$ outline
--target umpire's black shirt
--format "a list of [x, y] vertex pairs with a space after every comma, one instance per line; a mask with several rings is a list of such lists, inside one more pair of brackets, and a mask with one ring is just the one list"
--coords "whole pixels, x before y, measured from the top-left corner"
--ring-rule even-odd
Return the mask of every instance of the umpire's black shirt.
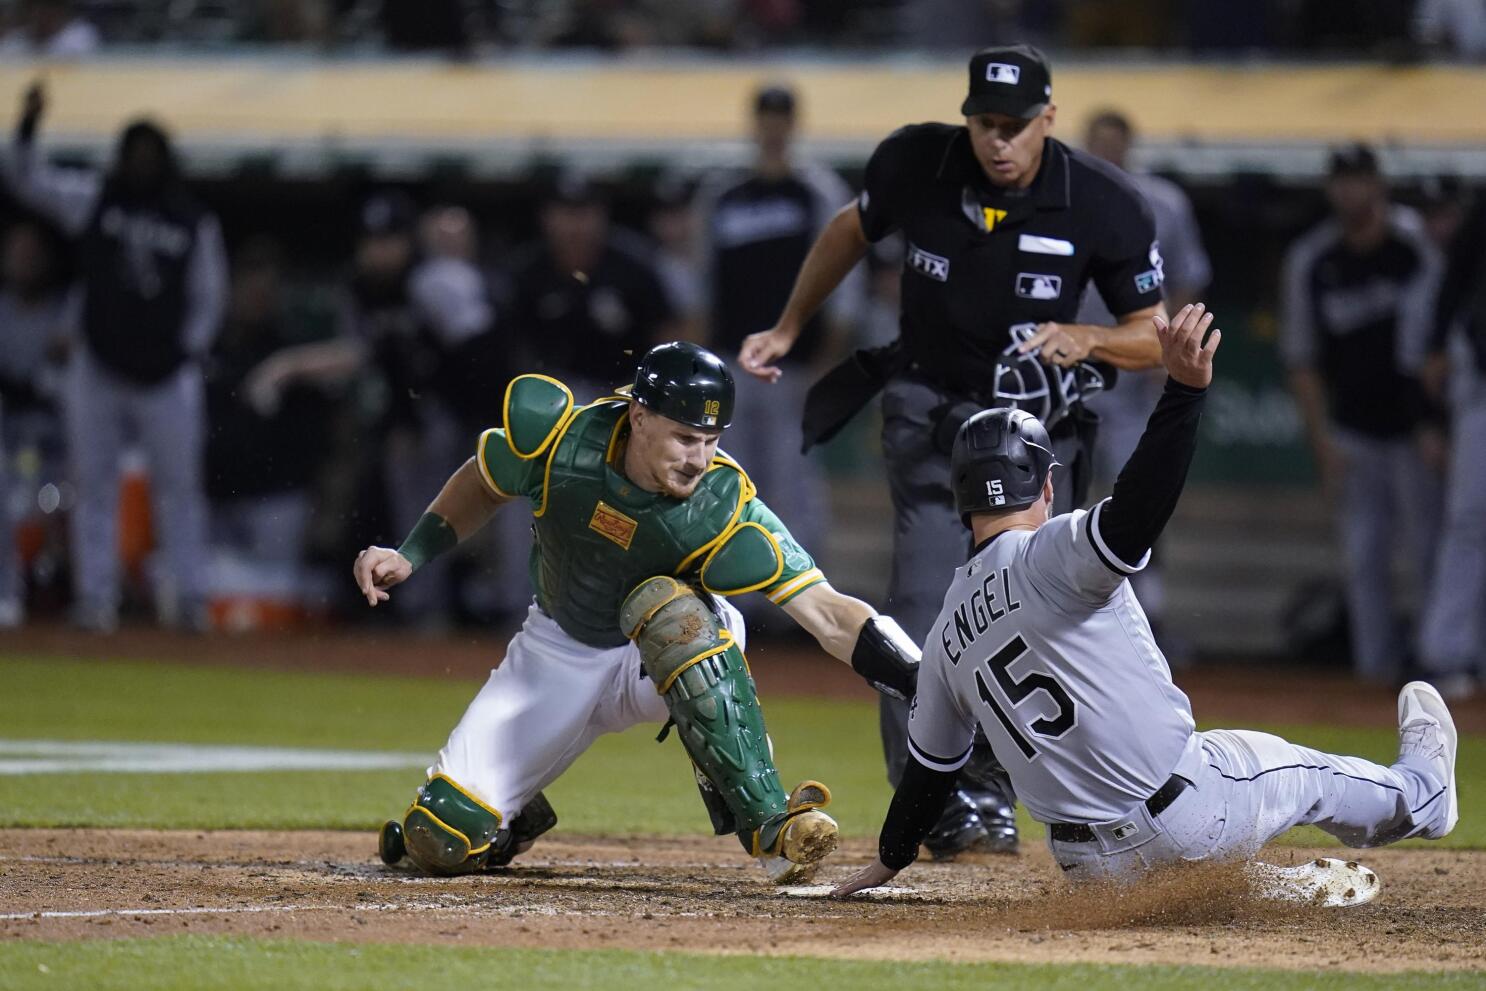
[[903, 127], [882, 142], [871, 157], [858, 204], [864, 234], [872, 242], [900, 229], [907, 239], [900, 324], [905, 356], [922, 376], [950, 388], [981, 391], [993, 380], [997, 356], [1009, 343], [1009, 328], [1019, 323], [1074, 322], [1084, 286], [1092, 279], [1114, 314], [1121, 315], [1154, 305], [1161, 300], [1162, 267], [1151, 210], [1126, 175], [1114, 166], [1047, 138], [1038, 174], [1027, 190], [1003, 190], [991, 184], [975, 157], [967, 127], [930, 123]]

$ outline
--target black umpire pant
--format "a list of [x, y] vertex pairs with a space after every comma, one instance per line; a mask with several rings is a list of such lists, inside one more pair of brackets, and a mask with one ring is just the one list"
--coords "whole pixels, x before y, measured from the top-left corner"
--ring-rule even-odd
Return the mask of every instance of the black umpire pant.
[[[893, 559], [887, 610], [915, 642], [923, 644], [941, 607], [955, 568], [968, 559], [973, 540], [954, 510], [948, 449], [935, 442], [943, 410], [966, 399], [915, 378], [901, 375], [890, 380], [883, 391], [883, 445], [894, 511]], [[1062, 467], [1054, 468], [1054, 514], [1075, 508], [1088, 493], [1094, 425], [1091, 420], [1081, 432], [1054, 432], [1054, 452]], [[906, 762], [907, 702], [880, 697], [880, 724], [889, 781], [895, 788]]]

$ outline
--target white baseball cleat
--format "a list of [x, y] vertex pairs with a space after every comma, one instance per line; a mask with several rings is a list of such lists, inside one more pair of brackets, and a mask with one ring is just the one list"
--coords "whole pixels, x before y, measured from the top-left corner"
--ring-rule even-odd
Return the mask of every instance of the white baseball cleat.
[[1447, 835], [1455, 826], [1459, 817], [1455, 774], [1458, 734], [1447, 706], [1437, 690], [1426, 682], [1414, 681], [1404, 686], [1399, 695], [1398, 708], [1400, 743], [1400, 757], [1411, 756], [1435, 763], [1446, 792], [1447, 810], [1443, 829], [1424, 833], [1428, 838], [1437, 839]]
[[1320, 858], [1292, 867], [1284, 867], [1261, 862], [1251, 862], [1245, 866], [1245, 872], [1256, 893], [1263, 899], [1311, 904], [1320, 907], [1347, 907], [1365, 904], [1375, 898], [1381, 890], [1381, 882], [1374, 871], [1357, 863], [1330, 858]]

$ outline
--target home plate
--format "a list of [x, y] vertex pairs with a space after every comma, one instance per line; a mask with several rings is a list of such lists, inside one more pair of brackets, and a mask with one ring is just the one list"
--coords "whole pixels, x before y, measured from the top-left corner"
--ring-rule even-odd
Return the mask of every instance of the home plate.
[[[917, 895], [917, 889], [910, 887], [900, 887], [896, 886], [870, 889], [848, 896], [855, 899], [892, 900]], [[779, 889], [782, 896], [796, 898], [828, 898], [834, 889], [834, 885], [820, 885], [785, 886]]]
[[1381, 890], [1380, 880], [1374, 871], [1355, 862], [1329, 858], [1317, 858], [1292, 867], [1285, 867], [1259, 862], [1251, 862], [1246, 868], [1249, 879], [1261, 897], [1275, 900], [1308, 903], [1322, 907], [1344, 907], [1364, 904], [1373, 900]]

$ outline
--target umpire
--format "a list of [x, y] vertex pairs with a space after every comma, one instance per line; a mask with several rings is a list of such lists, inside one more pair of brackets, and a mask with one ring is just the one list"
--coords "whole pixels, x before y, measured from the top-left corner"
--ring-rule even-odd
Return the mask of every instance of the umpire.
[[[887, 349], [859, 353], [816, 385], [806, 405], [805, 439], [825, 439], [885, 385], [883, 441], [894, 508], [894, 559], [889, 591], [891, 607], [908, 634], [924, 640], [946, 590], [945, 560], [964, 560], [971, 547], [952, 503], [948, 446], [961, 422], [980, 408], [1018, 403], [1047, 418], [1063, 476], [1056, 479], [1058, 513], [1076, 507], [1086, 495], [1096, 419], [1077, 399], [1077, 385], [1112, 381], [1113, 369], [1144, 369], [1159, 365], [1160, 352], [1151, 318], [1162, 311], [1162, 264], [1150, 209], [1123, 171], [1049, 137], [1056, 115], [1048, 63], [1034, 47], [1017, 45], [984, 49], [971, 57], [963, 126], [929, 123], [905, 126], [883, 140], [870, 158], [859, 200], [838, 212], [811, 248], [777, 326], [746, 338], [739, 362], [751, 374], [772, 382], [806, 323], [873, 242], [901, 229], [906, 239], [899, 340]], [[1016, 840], [1008, 782], [983, 769], [953, 797], [926, 845], [940, 858], [969, 848], [1015, 850]], [[884, 700], [881, 724], [890, 780], [896, 784], [903, 767], [907, 705]], [[1114, 326], [1074, 324], [1082, 292], [1092, 280], [1116, 318]]]

